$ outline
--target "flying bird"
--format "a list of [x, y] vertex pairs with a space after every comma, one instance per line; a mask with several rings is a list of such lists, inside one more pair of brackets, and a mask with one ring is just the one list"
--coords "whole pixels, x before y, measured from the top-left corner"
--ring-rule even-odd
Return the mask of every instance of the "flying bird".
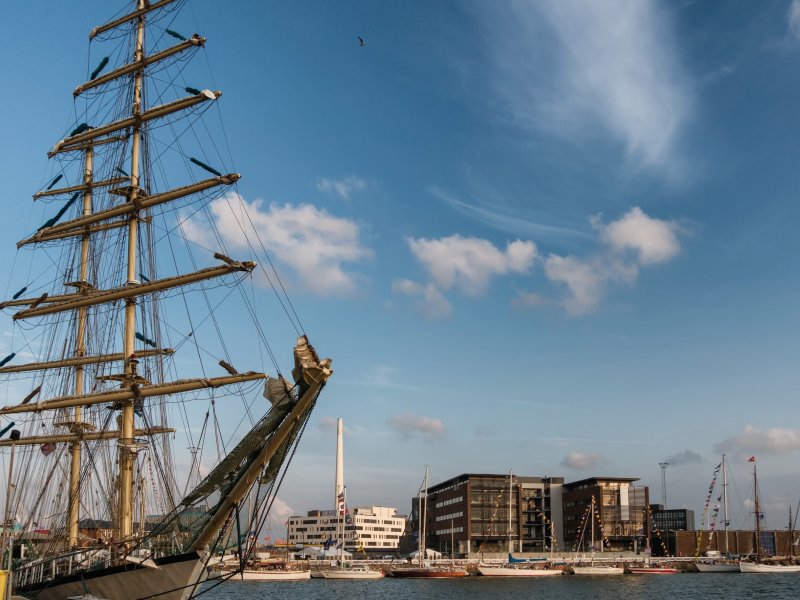
[[359, 44], [361, 47], [365, 46], [365, 43], [363, 39], [359, 36], [358, 35]]

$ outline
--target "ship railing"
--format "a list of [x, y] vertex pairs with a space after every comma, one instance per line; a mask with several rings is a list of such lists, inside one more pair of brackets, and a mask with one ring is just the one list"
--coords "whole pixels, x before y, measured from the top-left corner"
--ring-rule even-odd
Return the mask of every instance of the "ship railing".
[[113, 559], [112, 553], [105, 547], [99, 548], [85, 548], [66, 551], [55, 556], [38, 558], [19, 566], [14, 572], [15, 586], [22, 587], [39, 583], [62, 576], [66, 576], [79, 571], [86, 571], [111, 566]]

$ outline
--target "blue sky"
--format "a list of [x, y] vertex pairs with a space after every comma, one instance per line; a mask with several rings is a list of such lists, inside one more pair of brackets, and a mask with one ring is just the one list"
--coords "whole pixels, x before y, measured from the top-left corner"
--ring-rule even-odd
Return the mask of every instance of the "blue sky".
[[[334, 360], [335, 374], [315, 412], [283, 487], [283, 510], [296, 513], [332, 503], [335, 417], [344, 418], [346, 478], [351, 503], [392, 505], [406, 513], [428, 463], [433, 483], [464, 472], [507, 472], [578, 479], [595, 475], [637, 476], [661, 499], [659, 462], [667, 459], [668, 504], [701, 510], [712, 471], [724, 449], [732, 459], [734, 526], [746, 527], [749, 455], [757, 455], [770, 525], [780, 528], [800, 495], [797, 464], [800, 436], [797, 412], [800, 280], [798, 266], [800, 111], [800, 3], [796, 2], [357, 2], [244, 2], [227, 5], [197, 0], [185, 9], [175, 26], [209, 38], [198, 60], [197, 86], [223, 90], [219, 106], [232, 164], [243, 175], [237, 193], [262, 231], [315, 347]], [[43, 215], [28, 199], [48, 178], [45, 152], [72, 123], [71, 92], [102, 54], [88, 56], [86, 32], [112, 15], [103, 2], [87, 1], [80, 8], [34, 0], [9, 6], [1, 26], [8, 51], [0, 60], [5, 87], [0, 114], [0, 164], [7, 200], [0, 233], [7, 252]], [[236, 246], [223, 207], [217, 207], [218, 229]], [[2, 275], [12, 293], [23, 284], [6, 263]]]

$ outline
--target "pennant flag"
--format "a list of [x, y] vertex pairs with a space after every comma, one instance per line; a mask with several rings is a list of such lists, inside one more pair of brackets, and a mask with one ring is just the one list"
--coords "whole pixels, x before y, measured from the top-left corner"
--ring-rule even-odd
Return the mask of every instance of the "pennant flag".
[[49, 456], [56, 448], [55, 444], [53, 443], [44, 443], [40, 448], [40, 450], [44, 456]]
[[751, 456], [748, 460], [748, 462], [754, 462], [756, 461], [755, 456]]

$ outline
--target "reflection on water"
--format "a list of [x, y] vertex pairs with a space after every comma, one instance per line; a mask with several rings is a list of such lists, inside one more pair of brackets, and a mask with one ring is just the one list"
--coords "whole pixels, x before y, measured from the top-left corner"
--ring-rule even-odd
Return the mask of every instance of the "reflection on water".
[[406, 580], [388, 578], [370, 581], [351, 581], [315, 579], [298, 582], [228, 582], [202, 595], [205, 600], [324, 600], [341, 600], [345, 598], [366, 598], [378, 600], [411, 600], [430, 599], [477, 600], [496, 596], [505, 600], [525, 600], [531, 597], [556, 600], [619, 600], [623, 598], [646, 598], [650, 600], [670, 600], [698, 598], [733, 599], [745, 598], [779, 600], [797, 600], [800, 596], [800, 574], [688, 574], [670, 575], [624, 575], [616, 577], [591, 577], [565, 576], [557, 578], [542, 578], [508, 579], [474, 576], [462, 579], [422, 580]]

